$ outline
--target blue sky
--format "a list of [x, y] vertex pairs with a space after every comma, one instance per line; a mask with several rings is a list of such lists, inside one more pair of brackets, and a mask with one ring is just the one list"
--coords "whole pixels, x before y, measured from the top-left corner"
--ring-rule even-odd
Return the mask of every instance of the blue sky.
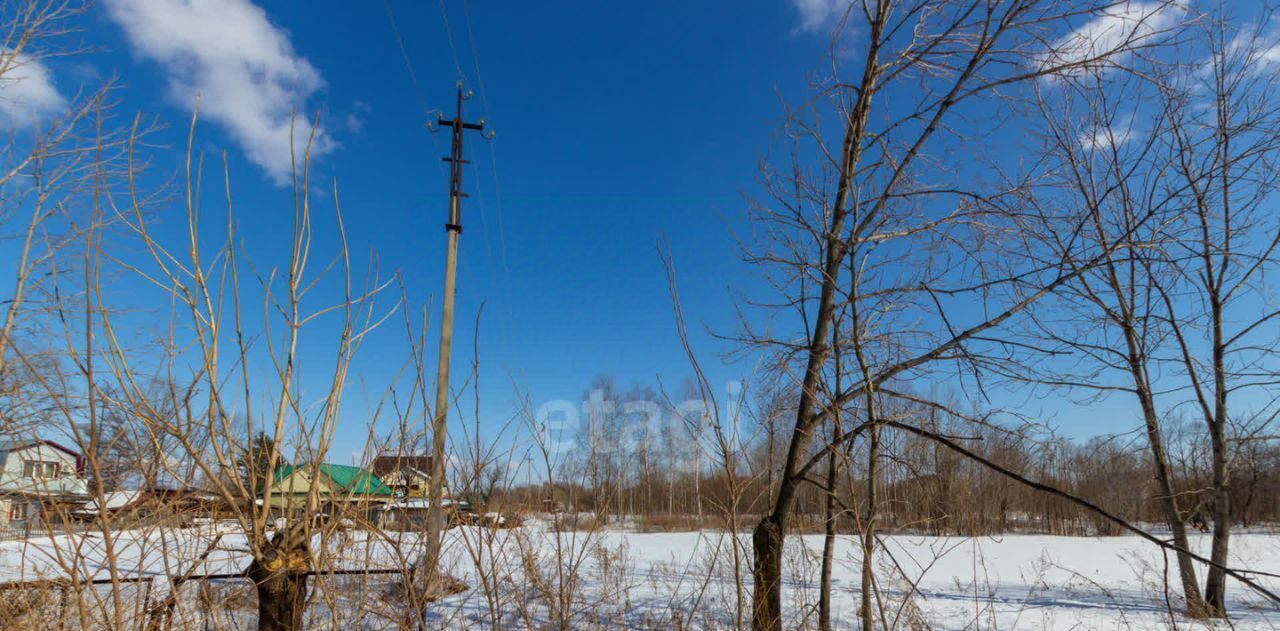
[[[481, 371], [480, 422], [492, 435], [514, 414], [517, 401], [578, 400], [596, 375], [677, 389], [691, 372], [679, 343], [657, 244], [666, 238], [677, 266], [684, 312], [710, 380], [719, 387], [755, 372], [750, 356], [731, 364], [720, 359], [734, 348], [707, 333], [735, 334], [739, 296], [765, 290], [759, 278], [741, 261], [734, 234], [748, 234], [747, 199], [763, 195], [757, 181], [761, 159], [787, 150], [779, 138], [784, 106], [809, 97], [809, 78], [829, 68], [827, 36], [840, 0], [773, 0], [681, 2], [566, 0], [554, 4], [457, 0], [376, 2], [231, 0], [105, 0], [87, 15], [79, 39], [94, 47], [88, 54], [47, 61], [53, 83], [63, 95], [112, 75], [121, 78], [119, 116], [142, 112], [169, 126], [151, 139], [168, 148], [154, 151], [153, 182], [178, 172], [195, 94], [200, 94], [202, 115], [194, 146], [212, 164], [226, 151], [240, 237], [258, 270], [283, 264], [291, 215], [287, 141], [292, 113], [299, 133], [318, 121], [312, 188], [319, 194], [338, 186], [351, 253], [362, 271], [373, 252], [382, 277], [402, 273], [411, 307], [428, 306], [432, 363], [445, 242], [447, 136], [426, 131], [427, 109], [452, 107], [455, 82], [461, 80], [476, 93], [466, 106], [468, 119], [485, 118], [498, 135], [492, 142], [470, 136], [460, 263], [453, 383], [464, 379], [477, 341]], [[375, 397], [395, 376], [406, 356], [402, 322], [397, 316], [362, 347], [337, 433], [337, 454], [348, 454], [363, 443]], [[316, 389], [330, 367], [332, 325], [322, 321], [303, 342], [303, 396]], [[315, 197], [316, 260], [337, 252], [338, 242], [328, 195]], [[1076, 435], [1116, 429], [1108, 412], [1130, 416], [1110, 402], [1067, 428]], [[182, 239], [182, 209], [170, 205], [159, 212], [161, 235]], [[203, 198], [209, 229], [221, 227], [222, 190], [210, 185]], [[337, 286], [328, 282], [312, 297], [316, 308], [337, 298]], [[1021, 141], [1015, 133], [992, 136], [991, 153]], [[461, 409], [469, 424], [474, 416], [469, 392]], [[220, 168], [209, 166], [206, 180], [221, 183]], [[480, 335], [473, 323], [484, 303]]]
[[[784, 101], [804, 98], [807, 77], [825, 58], [825, 39], [805, 29], [807, 15], [785, 1], [675, 3], [570, 1], [554, 5], [445, 1], [449, 28], [438, 2], [389, 2], [417, 81], [415, 89], [385, 6], [374, 2], [356, 11], [349, 2], [226, 2], [216, 11], [169, 0], [152, 3], [105, 2], [86, 17], [82, 39], [98, 49], [90, 55], [49, 62], [59, 89], [71, 93], [80, 77], [120, 77], [121, 116], [143, 111], [169, 127], [152, 139], [173, 149], [155, 152], [157, 178], [179, 167], [194, 92], [202, 97], [196, 145], [212, 165], [227, 150], [240, 234], [257, 267], [282, 264], [290, 214], [287, 168], [287, 112], [318, 117], [321, 154], [314, 163], [315, 189], [327, 190], [336, 177], [354, 259], [375, 251], [382, 273], [402, 272], [412, 301], [429, 302], [433, 341], [442, 273], [447, 182], [441, 159], [448, 137], [427, 133], [423, 108], [451, 108], [455, 82], [460, 78], [477, 93], [467, 104], [468, 118], [485, 117], [498, 136], [490, 143], [471, 137], [460, 258], [455, 384], [470, 364], [476, 311], [485, 302], [480, 345], [484, 423], [504, 423], [520, 390], [536, 403], [553, 398], [578, 399], [594, 376], [608, 373], [624, 383], [662, 380], [677, 388], [690, 372], [678, 342], [657, 242], [664, 236], [670, 242], [692, 331], [715, 384], [751, 375], [750, 361], [728, 366], [718, 358], [727, 348], [705, 332], [735, 333], [734, 293], [750, 283], [731, 232], [745, 230], [745, 197], [757, 194], [758, 163], [777, 137]], [[355, 389], [377, 393], [404, 360], [403, 326], [398, 319], [369, 340], [357, 359]], [[364, 402], [356, 394], [338, 431], [339, 445], [359, 445], [365, 431]], [[316, 251], [333, 253], [337, 245], [328, 199], [316, 199]], [[245, 60], [258, 66], [268, 80], [238, 77], [226, 67]], [[161, 229], [181, 237], [180, 208], [162, 210]], [[328, 369], [324, 350], [304, 351], [303, 371]], [[206, 215], [222, 213], [220, 191], [205, 195]], [[218, 168], [207, 167], [207, 181], [221, 180]], [[171, 35], [196, 30], [190, 43]]]

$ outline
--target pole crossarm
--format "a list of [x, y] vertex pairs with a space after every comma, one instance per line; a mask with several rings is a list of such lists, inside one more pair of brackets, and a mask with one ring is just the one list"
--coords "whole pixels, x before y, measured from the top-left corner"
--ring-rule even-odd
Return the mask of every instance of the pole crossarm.
[[484, 132], [486, 128], [483, 119], [473, 123], [464, 121], [462, 114], [463, 101], [470, 97], [470, 92], [464, 92], [460, 82], [457, 89], [454, 119], [447, 119], [438, 114], [436, 123], [440, 129], [447, 128], [451, 130], [451, 146], [450, 155], [442, 159], [450, 164], [450, 205], [449, 220], [446, 224], [446, 231], [460, 233], [462, 229], [460, 217], [460, 200], [468, 196], [462, 189], [462, 166], [470, 162], [464, 158], [464, 131]]

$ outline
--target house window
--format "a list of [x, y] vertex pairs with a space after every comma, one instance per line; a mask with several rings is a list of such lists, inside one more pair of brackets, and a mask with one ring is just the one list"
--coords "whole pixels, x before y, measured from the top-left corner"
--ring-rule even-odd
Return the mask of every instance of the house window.
[[19, 502], [12, 505], [9, 512], [9, 519], [12, 521], [25, 521], [28, 517], [28, 504]]
[[23, 466], [23, 477], [27, 478], [40, 479], [54, 478], [58, 477], [59, 469], [59, 463], [54, 462], [34, 461], [24, 461]]

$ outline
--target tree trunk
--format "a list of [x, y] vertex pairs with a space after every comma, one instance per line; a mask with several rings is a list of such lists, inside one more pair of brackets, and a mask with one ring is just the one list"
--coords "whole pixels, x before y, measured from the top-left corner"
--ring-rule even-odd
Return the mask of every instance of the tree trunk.
[[870, 437], [868, 449], [868, 466], [866, 487], [867, 499], [867, 510], [863, 525], [864, 529], [862, 540], [862, 561], [860, 613], [863, 631], [871, 631], [874, 627], [874, 617], [872, 603], [874, 572], [874, 556], [875, 521], [877, 509], [876, 486], [876, 479], [878, 472], [879, 428], [873, 425], [869, 431]]
[[776, 522], [774, 516], [770, 515], [763, 518], [753, 532], [753, 551], [754, 555], [753, 576], [754, 591], [752, 605], [753, 609], [752, 624], [753, 631], [781, 631], [781, 559], [784, 540], [782, 530]]
[[248, 572], [248, 576], [254, 581], [258, 599], [258, 631], [302, 631], [307, 595], [307, 574], [286, 568], [270, 571], [255, 561]]
[[1230, 495], [1227, 480], [1228, 474], [1225, 438], [1222, 426], [1223, 420], [1221, 416], [1211, 429], [1211, 438], [1213, 445], [1213, 474], [1214, 496], [1213, 517], [1214, 521], [1210, 559], [1215, 565], [1208, 570], [1204, 595], [1209, 615], [1226, 618], [1225, 585], [1226, 574], [1221, 568], [1227, 566], [1230, 530]]
[[835, 316], [836, 284], [849, 244], [844, 237], [854, 173], [861, 159], [871, 101], [879, 75], [878, 56], [883, 24], [887, 21], [888, 3], [878, 3], [876, 18], [871, 21], [869, 36], [870, 47], [866, 57], [857, 98], [844, 123], [845, 130], [841, 148], [840, 172], [831, 208], [829, 223], [823, 226], [824, 240], [821, 287], [819, 292], [816, 316], [806, 352], [806, 368], [800, 384], [795, 423], [779, 480], [778, 491], [769, 515], [762, 520], [753, 534], [754, 562], [753, 631], [780, 631], [782, 624], [781, 591], [781, 561], [786, 525], [802, 479], [800, 474], [801, 462], [809, 448], [817, 418], [814, 413], [820, 406], [817, 396], [825, 365], [831, 350], [828, 344]]
[[[781, 627], [781, 560], [786, 524], [802, 480], [799, 471], [804, 454], [808, 451], [816, 421], [813, 412], [818, 406], [815, 393], [822, 378], [822, 369], [830, 353], [828, 342], [835, 315], [835, 284], [847, 245], [832, 237], [826, 246], [823, 281], [820, 293], [817, 316], [808, 348], [807, 364], [796, 411], [796, 423], [789, 446], [772, 511], [758, 526], [753, 537], [755, 556], [754, 580], [753, 631], [778, 631]], [[829, 234], [836, 235], [843, 233], [847, 212], [845, 208], [850, 182], [847, 170], [842, 176]], [[852, 122], [844, 139], [844, 153], [849, 156], [854, 138], [861, 138]]]
[[[1210, 559], [1213, 563], [1207, 573], [1205, 596], [1210, 615], [1226, 619], [1225, 584], [1226, 575], [1223, 569], [1227, 565], [1231, 515], [1229, 486], [1228, 453], [1226, 426], [1228, 415], [1227, 399], [1228, 393], [1226, 355], [1223, 328], [1225, 316], [1221, 289], [1213, 275], [1205, 275], [1209, 285], [1209, 298], [1213, 340], [1212, 359], [1214, 387], [1213, 414], [1207, 417], [1212, 453], [1212, 477], [1214, 496], [1214, 523]], [[1226, 272], [1225, 268], [1218, 272], [1219, 277]]]
[[831, 584], [836, 524], [835, 505], [835, 488], [838, 471], [836, 451], [832, 450], [828, 457], [827, 480], [828, 486], [825, 505], [825, 523], [824, 542], [822, 558], [818, 624], [821, 631], [831, 631], [831, 601], [832, 591]]
[[1199, 590], [1193, 560], [1188, 553], [1190, 549], [1185, 523], [1177, 506], [1174, 491], [1163, 455], [1163, 449], [1157, 434], [1152, 443], [1153, 458], [1157, 461], [1156, 469], [1162, 497], [1160, 503], [1171, 530], [1174, 544], [1179, 550], [1176, 555], [1180, 578], [1182, 585], [1187, 614], [1195, 619], [1207, 615], [1206, 603]]
[[1194, 618], [1203, 617], [1209, 613], [1198, 586], [1194, 563], [1189, 554], [1190, 549], [1184, 520], [1177, 504], [1177, 499], [1160, 430], [1158, 418], [1143, 371], [1134, 363], [1132, 369], [1137, 380], [1137, 392], [1143, 412], [1153, 463], [1161, 495], [1159, 505], [1170, 528], [1174, 544], [1179, 550], [1176, 554], [1180, 580], [1182, 585], [1187, 614]]

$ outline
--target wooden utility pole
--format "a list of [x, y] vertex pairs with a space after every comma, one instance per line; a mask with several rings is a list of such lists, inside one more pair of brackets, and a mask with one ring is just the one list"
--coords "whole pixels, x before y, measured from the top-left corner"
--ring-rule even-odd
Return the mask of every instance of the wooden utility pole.
[[[421, 569], [426, 577], [435, 577], [438, 572], [440, 551], [445, 524], [445, 514], [442, 507], [445, 481], [445, 446], [447, 435], [447, 415], [450, 392], [449, 377], [455, 295], [456, 265], [459, 237], [462, 231], [461, 220], [461, 200], [467, 195], [461, 191], [462, 166], [469, 162], [463, 158], [464, 131], [470, 130], [484, 132], [483, 118], [475, 124], [462, 121], [462, 103], [471, 95], [470, 91], [464, 92], [460, 81], [457, 90], [455, 117], [451, 120], [438, 116], [436, 123], [441, 128], [451, 129], [451, 154], [443, 159], [450, 164], [449, 216], [445, 226], [447, 237], [446, 264], [442, 302], [443, 306], [437, 373], [436, 397], [432, 427], [432, 449], [430, 467], [428, 524], [428, 540]], [[438, 582], [429, 579], [428, 586]]]

